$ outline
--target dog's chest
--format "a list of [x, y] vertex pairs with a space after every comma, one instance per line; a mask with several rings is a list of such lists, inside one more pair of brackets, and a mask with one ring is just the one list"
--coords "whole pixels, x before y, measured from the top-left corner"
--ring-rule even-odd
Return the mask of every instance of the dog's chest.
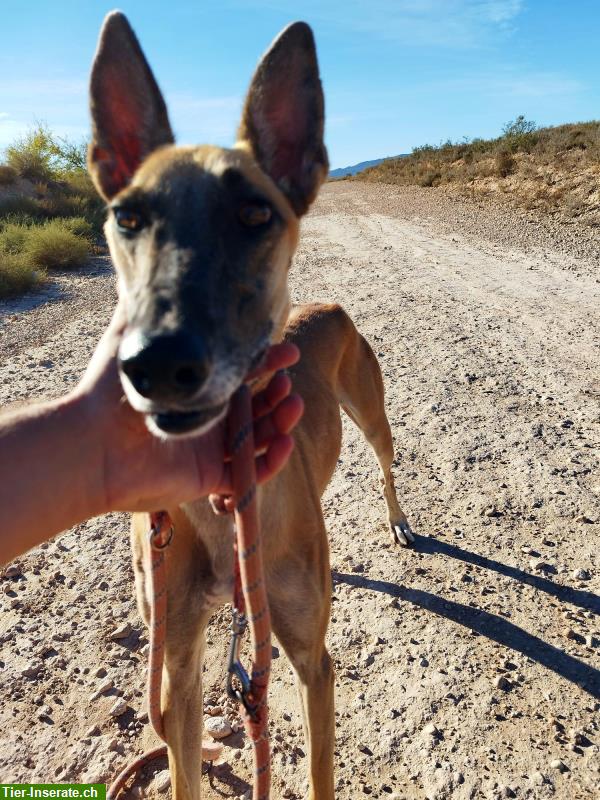
[[231, 602], [233, 593], [234, 555], [234, 526], [233, 515], [215, 516], [207, 500], [185, 505], [183, 510], [192, 526], [197, 543], [196, 552], [197, 563], [195, 571], [199, 578], [203, 607], [207, 610], [211, 610], [226, 603]]

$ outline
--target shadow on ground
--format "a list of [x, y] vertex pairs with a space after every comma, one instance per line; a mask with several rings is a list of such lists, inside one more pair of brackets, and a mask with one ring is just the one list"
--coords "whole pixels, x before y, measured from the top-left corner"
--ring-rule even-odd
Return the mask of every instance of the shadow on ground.
[[[409, 602], [461, 625], [528, 657], [580, 687], [594, 697], [600, 699], [600, 671], [526, 631], [501, 617], [483, 610], [442, 598], [430, 592], [363, 576], [332, 571], [332, 577], [335, 584], [342, 583], [368, 590], [379, 592]], [[600, 611], [600, 598], [592, 593], [558, 585], [549, 580], [470, 552], [450, 544], [426, 537], [416, 536], [415, 549], [419, 552], [444, 555], [495, 571], [545, 592], [559, 599], [596, 612]]]

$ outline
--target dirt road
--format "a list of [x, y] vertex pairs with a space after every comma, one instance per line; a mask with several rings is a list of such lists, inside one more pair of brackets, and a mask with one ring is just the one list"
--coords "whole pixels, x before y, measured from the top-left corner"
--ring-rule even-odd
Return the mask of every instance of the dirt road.
[[[600, 608], [599, 333], [598, 232], [457, 199], [436, 190], [405, 189], [345, 182], [328, 185], [307, 221], [291, 278], [294, 301], [337, 300], [345, 306], [380, 358], [398, 456], [396, 473], [401, 501], [418, 536], [413, 550], [397, 550], [388, 539], [374, 458], [351, 422], [345, 421], [345, 442], [336, 475], [323, 500], [330, 535], [334, 602], [329, 641], [337, 672], [337, 798], [350, 800], [367, 795], [377, 798], [594, 798], [600, 794]], [[109, 778], [134, 753], [154, 741], [144, 720], [145, 633], [133, 601], [125, 516], [114, 515], [87, 523], [18, 561], [18, 575], [0, 582], [0, 778], [4, 781], [60, 781]], [[91, 272], [61, 278], [47, 299], [33, 298], [0, 306], [0, 401], [58, 394], [77, 380], [109, 315], [115, 291], [109, 267], [100, 261]], [[283, 656], [275, 660], [271, 697], [274, 740], [274, 797], [303, 798], [306, 757], [290, 670]], [[205, 797], [238, 797], [248, 789], [250, 751], [241, 733], [226, 739], [226, 754]], [[212, 714], [229, 711], [222, 699], [227, 613], [221, 612], [210, 626], [206, 676], [207, 704]], [[160, 781], [148, 774], [144, 793], [158, 798]], [[115, 641], [111, 634], [124, 623], [133, 630]], [[110, 710], [121, 697], [127, 710], [114, 718]]]

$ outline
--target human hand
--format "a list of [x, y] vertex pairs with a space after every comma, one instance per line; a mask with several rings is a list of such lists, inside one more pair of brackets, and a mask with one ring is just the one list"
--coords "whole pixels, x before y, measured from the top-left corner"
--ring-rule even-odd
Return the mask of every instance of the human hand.
[[[98, 434], [99, 462], [96, 478], [96, 490], [101, 492], [103, 510], [149, 511], [172, 507], [212, 493], [224, 495], [231, 493], [231, 476], [225, 450], [225, 421], [220, 422], [206, 433], [196, 437], [174, 440], [161, 440], [148, 431], [142, 415], [132, 409], [123, 394], [117, 368], [117, 350], [125, 322], [124, 311], [118, 307], [108, 328], [102, 338], [76, 392], [82, 400], [90, 424]], [[290, 433], [302, 415], [303, 407], [301, 397], [291, 393], [291, 381], [287, 375], [279, 371], [295, 363], [299, 357], [299, 351], [294, 345], [286, 343], [272, 346], [260, 368], [252, 372], [252, 378], [275, 372], [269, 383], [253, 397], [254, 431], [257, 479], [259, 483], [273, 477], [285, 464], [293, 448], [293, 442]]]

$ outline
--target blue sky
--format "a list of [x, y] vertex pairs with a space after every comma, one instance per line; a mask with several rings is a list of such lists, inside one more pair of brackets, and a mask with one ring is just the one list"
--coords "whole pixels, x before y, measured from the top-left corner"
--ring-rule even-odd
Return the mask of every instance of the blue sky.
[[[198, 0], [124, 0], [119, 7], [128, 14], [165, 95], [177, 138], [183, 143], [206, 142], [231, 145], [248, 81], [259, 56], [282, 27], [294, 19], [306, 19], [315, 31], [326, 98], [326, 134], [332, 168], [410, 150], [416, 145], [466, 137], [499, 135], [502, 125], [520, 113], [542, 125], [600, 118], [600, 4], [595, 0], [392, 0], [220, 0], [215, 4]], [[0, 149], [39, 119], [59, 133], [77, 140], [87, 136], [87, 77], [103, 15], [115, 5], [101, 0], [1, 0], [2, 47], [0, 51]]]

